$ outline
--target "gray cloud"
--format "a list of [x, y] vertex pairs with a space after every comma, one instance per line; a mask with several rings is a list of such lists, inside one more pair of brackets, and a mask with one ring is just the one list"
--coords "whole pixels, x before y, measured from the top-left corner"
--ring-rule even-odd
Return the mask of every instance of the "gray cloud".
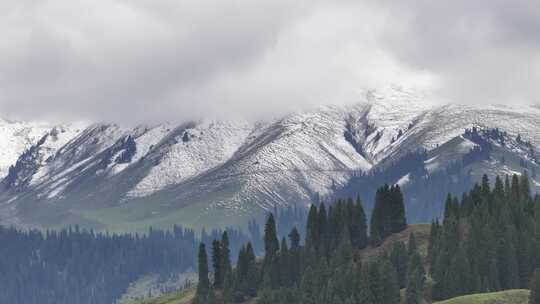
[[384, 47], [390, 49], [399, 61], [406, 63], [417, 69], [430, 71], [439, 78], [440, 91], [446, 98], [460, 102], [538, 102], [540, 71], [540, 7], [536, 1], [528, 0], [509, 1], [503, 0], [488, 0], [472, 1], [460, 0], [448, 2], [421, 0], [413, 1], [392, 1], [380, 2], [394, 21], [387, 24], [384, 35]]
[[443, 7], [429, 0], [401, 1], [332, 1], [326, 0], [300, 1], [196, 0], [174, 1], [116, 0], [50, 1], [8, 0], [0, 5], [0, 111], [6, 115], [24, 118], [79, 118], [136, 122], [147, 120], [180, 119], [209, 115], [228, 115], [236, 113], [255, 115], [326, 103], [343, 103], [360, 99], [363, 90], [392, 83], [433, 88], [446, 99], [466, 102], [483, 102], [536, 101], [540, 76], [540, 8], [532, 1], [481, 0], [473, 2], [461, 0], [446, 3]]

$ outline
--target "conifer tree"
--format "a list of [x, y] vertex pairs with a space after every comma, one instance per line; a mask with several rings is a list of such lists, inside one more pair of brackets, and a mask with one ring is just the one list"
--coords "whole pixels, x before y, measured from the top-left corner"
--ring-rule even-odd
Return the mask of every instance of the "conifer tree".
[[234, 303], [234, 294], [235, 284], [233, 276], [232, 271], [227, 271], [224, 279], [223, 288], [223, 303], [226, 304], [230, 304]]
[[306, 247], [315, 248], [317, 248], [318, 242], [319, 231], [318, 224], [319, 220], [318, 219], [318, 213], [317, 208], [316, 206], [312, 204], [308, 213], [307, 223], [306, 230]]
[[405, 304], [422, 304], [423, 291], [420, 284], [420, 278], [421, 274], [419, 273], [418, 269], [416, 269], [410, 273], [407, 280], [407, 284], [405, 296]]
[[265, 227], [264, 235], [265, 251], [265, 257], [269, 257], [271, 256], [273, 257], [279, 249], [279, 242], [277, 236], [276, 225], [274, 217], [275, 216], [271, 213], [270, 213], [267, 220]]
[[370, 271], [369, 269], [370, 267], [367, 263], [361, 266], [360, 275], [359, 286], [357, 292], [356, 299], [357, 297], [357, 303], [362, 304], [375, 304], [376, 300], [371, 288], [370, 277]]
[[389, 261], [383, 260], [380, 264], [381, 281], [383, 285], [382, 288], [385, 291], [382, 295], [381, 304], [400, 304], [400, 290], [398, 282], [396, 270]]
[[406, 286], [407, 272], [407, 268], [409, 260], [409, 256], [407, 250], [403, 242], [399, 242], [394, 245], [390, 253], [389, 258], [397, 274], [398, 283], [400, 288], [404, 288]]
[[520, 190], [520, 198], [522, 202], [527, 202], [530, 197], [531, 193], [530, 186], [530, 182], [527, 170], [526, 170], [522, 173], [519, 184]]
[[220, 267], [221, 273], [220, 279], [224, 284], [225, 277], [226, 277], [228, 273], [232, 272], [232, 268], [230, 256], [229, 239], [227, 231], [223, 231], [222, 238], [220, 243], [221, 245], [221, 262]]
[[530, 285], [530, 291], [529, 304], [540, 304], [540, 269], [536, 269], [534, 272]]
[[222, 281], [223, 275], [221, 270], [222, 264], [221, 248], [221, 244], [218, 240], [214, 240], [212, 243], [212, 263], [214, 271], [214, 288], [219, 289], [222, 287]]
[[408, 255], [411, 256], [417, 252], [417, 244], [415, 234], [411, 232], [409, 236], [408, 247]]
[[256, 264], [256, 257], [252, 246], [249, 241], [246, 247], [246, 254], [247, 270], [246, 274], [247, 284], [247, 288], [246, 292], [248, 296], [252, 297], [256, 296], [257, 292], [258, 284], [259, 280], [259, 276]]
[[403, 231], [407, 226], [406, 218], [405, 213], [404, 198], [399, 185], [394, 185], [391, 189], [391, 204], [388, 208], [387, 212], [391, 213], [390, 226], [390, 233], [395, 233]]
[[317, 229], [318, 227], [317, 235], [316, 240], [317, 238], [317, 243], [315, 247], [316, 248], [324, 255], [326, 255], [326, 251], [328, 246], [327, 229], [327, 214], [326, 210], [325, 205], [323, 202], [319, 207], [318, 214], [318, 220]]
[[352, 211], [352, 219], [350, 227], [351, 239], [352, 246], [361, 249], [365, 248], [368, 244], [367, 230], [366, 215], [361, 202], [360, 197], [358, 197]]
[[300, 276], [301, 263], [300, 246], [300, 235], [295, 226], [291, 231], [289, 235], [290, 244], [291, 244], [289, 259], [291, 283], [298, 283]]
[[198, 260], [198, 289], [205, 290], [209, 289], [210, 285], [208, 274], [209, 273], [208, 268], [207, 255], [204, 243], [200, 243], [199, 249]]
[[290, 254], [285, 237], [283, 237], [281, 242], [279, 258], [280, 276], [280, 282], [281, 286], [288, 286], [291, 282], [291, 277], [292, 277], [291, 273]]
[[210, 289], [210, 283], [208, 275], [209, 274], [208, 265], [208, 259], [205, 244], [201, 243], [199, 247], [198, 260], [198, 282], [195, 299], [195, 304], [213, 304], [213, 290]]

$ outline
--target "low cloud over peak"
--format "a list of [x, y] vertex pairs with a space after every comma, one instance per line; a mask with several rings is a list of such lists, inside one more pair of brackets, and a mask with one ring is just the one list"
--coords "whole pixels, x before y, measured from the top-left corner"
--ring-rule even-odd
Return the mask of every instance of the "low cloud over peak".
[[80, 1], [34, 1], [6, 0], [0, 6], [0, 111], [5, 115], [21, 118], [76, 118], [123, 121], [167, 120], [230, 114], [262, 115], [269, 112], [284, 111], [321, 104], [350, 102], [361, 99], [364, 90], [392, 83], [430, 88], [446, 99], [462, 102], [537, 102], [540, 77], [540, 8], [532, 1], [457, 1], [441, 4], [426, 0], [403, 1], [281, 1], [217, 1], [213, 0], [161, 1], [86, 0]]

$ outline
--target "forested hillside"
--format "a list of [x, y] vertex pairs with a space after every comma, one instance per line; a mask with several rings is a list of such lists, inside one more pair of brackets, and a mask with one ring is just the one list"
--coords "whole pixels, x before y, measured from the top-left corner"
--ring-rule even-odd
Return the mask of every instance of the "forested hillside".
[[[360, 251], [371, 243], [378, 246], [389, 235], [405, 230], [406, 224], [402, 194], [399, 186], [384, 186], [378, 189], [375, 201], [375, 211], [371, 218], [372, 237], [368, 238], [366, 215], [360, 200], [339, 200], [327, 207], [323, 204], [311, 207], [307, 219], [305, 244], [301, 244], [299, 232], [296, 228], [292, 229], [287, 240], [283, 238], [278, 240], [274, 216], [270, 214], [265, 225], [264, 234], [265, 257], [260, 261], [256, 261], [250, 242], [240, 251], [237, 266], [234, 270], [231, 265], [227, 238], [226, 234], [212, 245], [210, 259], [205, 245], [201, 244], [199, 250], [199, 282], [193, 303], [240, 303], [251, 300], [260, 303], [400, 303], [400, 288], [407, 287], [407, 297], [410, 303], [422, 300], [425, 275], [422, 258], [418, 252], [414, 235], [411, 235], [407, 245], [399, 242], [385, 254], [377, 258], [367, 260], [363, 260]], [[214, 270], [210, 275], [209, 268], [210, 262]]]
[[58, 232], [22, 231], [0, 227], [0, 303], [49, 304], [69, 304], [112, 303], [123, 293], [130, 283], [145, 274], [154, 273], [167, 277], [194, 268], [197, 239], [192, 231], [177, 227], [170, 232], [151, 230], [145, 235], [126, 235], [103, 234], [76, 228], [63, 230]]
[[[463, 194], [461, 200], [450, 195], [446, 202], [445, 215], [440, 224], [437, 219], [432, 223], [427, 250], [420, 250], [415, 235], [411, 234], [407, 242], [395, 242], [375, 255], [367, 253], [366, 247], [379, 245], [392, 235], [402, 232], [407, 226], [403, 203], [404, 199], [399, 186], [383, 186], [377, 190], [368, 236], [366, 216], [360, 200], [339, 200], [330, 205], [312, 206], [307, 219], [305, 244], [301, 243], [298, 229], [292, 228], [288, 239], [278, 240], [274, 217], [271, 213], [265, 225], [264, 236], [265, 257], [260, 261], [256, 259], [250, 242], [241, 249], [236, 269], [232, 267], [227, 235], [212, 245], [210, 259], [204, 244], [199, 247], [199, 281], [194, 300], [195, 304], [218, 303], [301, 303], [418, 304], [428, 301], [448, 299], [463, 295], [493, 292], [503, 290], [532, 288], [531, 303], [536, 304], [536, 298], [540, 299], [540, 271], [533, 271], [540, 267], [540, 196], [531, 197], [527, 172], [520, 177], [516, 175], [504, 180], [498, 177], [492, 186], [487, 176], [469, 192]], [[510, 293], [504, 293], [499, 298], [512, 302]], [[475, 296], [470, 299], [493, 299], [492, 296]], [[523, 296], [521, 291], [514, 300]], [[209, 262], [214, 270], [210, 273]]]
[[528, 288], [534, 270], [540, 266], [540, 196], [531, 197], [528, 176], [526, 172], [519, 178], [515, 175], [507, 179], [496, 178], [493, 188], [486, 175], [480, 185], [476, 185], [470, 192], [464, 194], [460, 199], [449, 196], [446, 202], [445, 215], [441, 223], [435, 221], [432, 226], [429, 250], [430, 272], [435, 283], [433, 287], [433, 297], [437, 299], [445, 299], [461, 295], [510, 289]]

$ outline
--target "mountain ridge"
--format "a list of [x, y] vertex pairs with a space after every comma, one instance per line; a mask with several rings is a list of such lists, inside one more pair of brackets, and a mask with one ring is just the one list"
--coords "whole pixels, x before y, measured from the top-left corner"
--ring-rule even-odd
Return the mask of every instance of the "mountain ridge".
[[[126, 230], [137, 229], [147, 225], [169, 225], [176, 222], [197, 226], [204, 224], [233, 225], [277, 207], [293, 204], [308, 205], [319, 197], [329, 196], [346, 186], [354, 176], [380, 170], [412, 153], [427, 150], [430, 156], [425, 165], [429, 173], [444, 169], [468, 153], [476, 144], [462, 137], [465, 129], [500, 129], [508, 139], [520, 136], [530, 143], [532, 154], [540, 144], [540, 136], [535, 131], [540, 124], [540, 109], [533, 107], [521, 108], [497, 105], [484, 106], [474, 105], [440, 104], [427, 101], [425, 96], [397, 87], [382, 92], [370, 91], [362, 102], [343, 106], [329, 106], [259, 122], [206, 120], [176, 124], [167, 123], [129, 128], [111, 124], [90, 124], [84, 127], [58, 127], [43, 131], [45, 138], [41, 144], [37, 139], [22, 152], [3, 181], [4, 188], [0, 195], [0, 218], [5, 223], [46, 227], [79, 223], [99, 229]], [[523, 148], [501, 147], [497, 153], [509, 153], [523, 159], [531, 169], [539, 165], [524, 154]], [[507, 168], [496, 162], [494, 172], [521, 172], [524, 168], [517, 167]], [[388, 182], [405, 184], [411, 176], [406, 174]], [[52, 130], [64, 130], [53, 132], [61, 138], [53, 141]], [[487, 159], [474, 163], [483, 167]]]

